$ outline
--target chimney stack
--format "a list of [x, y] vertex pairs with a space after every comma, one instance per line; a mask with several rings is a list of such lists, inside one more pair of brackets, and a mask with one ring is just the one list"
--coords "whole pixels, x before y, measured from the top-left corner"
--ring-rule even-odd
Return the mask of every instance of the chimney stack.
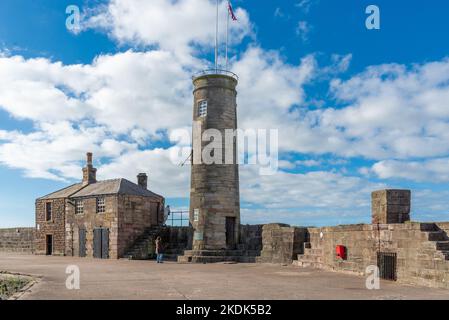
[[86, 167], [83, 168], [83, 185], [87, 185], [89, 184], [96, 183], [96, 173], [97, 169], [93, 167], [93, 154], [89, 151], [87, 154], [87, 160]]
[[146, 173], [139, 173], [137, 176], [138, 185], [145, 189], [149, 188], [148, 187], [148, 177]]

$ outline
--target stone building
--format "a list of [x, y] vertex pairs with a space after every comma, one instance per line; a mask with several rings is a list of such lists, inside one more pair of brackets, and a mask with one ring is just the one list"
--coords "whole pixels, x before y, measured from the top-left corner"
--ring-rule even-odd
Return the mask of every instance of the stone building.
[[96, 170], [92, 164], [92, 153], [87, 153], [87, 165], [83, 168], [83, 181], [36, 199], [36, 221], [35, 254], [60, 255], [103, 258], [121, 258], [139, 236], [143, 234], [147, 229], [163, 223], [164, 198], [148, 190], [147, 186], [148, 180], [147, 175], [142, 173], [137, 176], [137, 184], [124, 179], [117, 179], [101, 181], [96, 181]]

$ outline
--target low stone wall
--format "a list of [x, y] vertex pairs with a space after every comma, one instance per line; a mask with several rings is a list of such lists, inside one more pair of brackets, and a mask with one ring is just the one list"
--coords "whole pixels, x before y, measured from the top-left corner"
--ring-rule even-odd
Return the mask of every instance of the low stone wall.
[[25, 254], [30, 254], [34, 253], [35, 247], [35, 228], [10, 228], [8, 229], [0, 229], [0, 252], [11, 252]]
[[290, 227], [289, 225], [281, 224], [268, 224], [263, 226], [262, 239], [263, 248], [260, 256], [255, 261], [262, 263], [292, 263], [297, 257], [297, 255], [303, 253], [304, 243], [307, 239], [307, 228], [295, 227]]
[[240, 239], [241, 249], [243, 250], [257, 252], [259, 255], [263, 247], [262, 240], [262, 235], [263, 225], [240, 225]]
[[[403, 224], [365, 225], [355, 225], [319, 228], [309, 228], [310, 244], [304, 255], [299, 257], [298, 265], [309, 266], [339, 271], [355, 272], [364, 276], [367, 267], [371, 265], [377, 265], [377, 252], [384, 252], [397, 253], [397, 278], [398, 282], [434, 287], [449, 288], [449, 262], [444, 255], [443, 250], [438, 248], [448, 235], [438, 229], [449, 227], [449, 223], [435, 224], [407, 223]], [[336, 245], [344, 245], [347, 249], [347, 261], [336, 257]]]
[[164, 240], [168, 245], [168, 249], [173, 251], [177, 250], [180, 252], [189, 248], [192, 246], [193, 234], [193, 228], [189, 227], [168, 227], [164, 228], [162, 236]]

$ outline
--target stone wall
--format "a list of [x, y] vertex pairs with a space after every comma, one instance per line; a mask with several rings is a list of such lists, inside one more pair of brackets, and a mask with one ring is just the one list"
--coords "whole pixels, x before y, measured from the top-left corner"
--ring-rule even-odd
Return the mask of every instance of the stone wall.
[[181, 254], [185, 250], [192, 247], [193, 237], [193, 228], [189, 227], [165, 227], [161, 230], [161, 234], [163, 241], [166, 245], [166, 251], [172, 253], [177, 253]]
[[[306, 244], [305, 254], [298, 256], [298, 261], [294, 263], [304, 267], [313, 267], [336, 271], [353, 272], [364, 275], [368, 266], [377, 264], [377, 252], [384, 252], [397, 253], [397, 278], [399, 282], [425, 286], [449, 288], [449, 262], [440, 247], [448, 239], [446, 233], [439, 230], [437, 224], [411, 223], [403, 224], [361, 225], [355, 225], [319, 228], [309, 228], [310, 242]], [[343, 260], [336, 257], [336, 245], [344, 245], [347, 250], [347, 259]], [[449, 224], [440, 224], [440, 227], [449, 227]]]
[[[94, 245], [93, 247], [94, 228], [100, 228], [100, 227], [109, 229], [109, 258], [118, 258], [118, 224], [117, 201], [117, 196], [113, 195], [109, 196], [105, 196], [105, 213], [97, 213], [97, 205], [96, 203], [97, 197], [93, 197], [83, 198], [83, 214], [75, 214], [75, 205], [68, 203], [66, 207], [66, 248], [65, 253], [69, 256], [79, 256], [79, 235], [80, 229], [86, 229], [86, 257], [93, 257]], [[71, 202], [74, 203], [73, 199]]]
[[[35, 253], [45, 255], [46, 253], [46, 239], [47, 235], [52, 235], [53, 239], [53, 255], [64, 255], [65, 249], [65, 199], [53, 199], [49, 200], [36, 200], [36, 221], [37, 227], [35, 241]], [[46, 215], [46, 204], [51, 202], [52, 212], [51, 220], [47, 222]]]
[[153, 226], [159, 225], [158, 217], [160, 217], [163, 213], [159, 211], [160, 203], [153, 200], [147, 197], [123, 195], [118, 195], [118, 206], [120, 214], [118, 218], [119, 237], [118, 238], [118, 256], [122, 257], [131, 244], [134, 243], [137, 238], [144, 233], [145, 229], [149, 228]]
[[262, 239], [263, 225], [241, 225], [239, 230], [240, 234], [240, 245], [242, 250], [247, 250], [252, 251], [261, 252], [263, 247]]
[[10, 252], [24, 254], [30, 254], [34, 253], [35, 228], [10, 228], [6, 229], [0, 229], [0, 252]]
[[262, 239], [263, 248], [260, 257], [257, 258], [256, 262], [269, 263], [292, 263], [297, 257], [297, 255], [303, 253], [304, 243], [307, 239], [307, 228], [291, 227], [289, 225], [281, 224], [268, 224], [263, 226]]

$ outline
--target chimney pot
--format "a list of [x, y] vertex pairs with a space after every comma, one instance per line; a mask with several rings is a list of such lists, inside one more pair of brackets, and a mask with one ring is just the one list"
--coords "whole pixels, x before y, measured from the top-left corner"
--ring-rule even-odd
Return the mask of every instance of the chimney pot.
[[87, 155], [87, 165], [92, 165], [93, 161], [93, 154], [90, 152], [89, 152], [85, 155]]

